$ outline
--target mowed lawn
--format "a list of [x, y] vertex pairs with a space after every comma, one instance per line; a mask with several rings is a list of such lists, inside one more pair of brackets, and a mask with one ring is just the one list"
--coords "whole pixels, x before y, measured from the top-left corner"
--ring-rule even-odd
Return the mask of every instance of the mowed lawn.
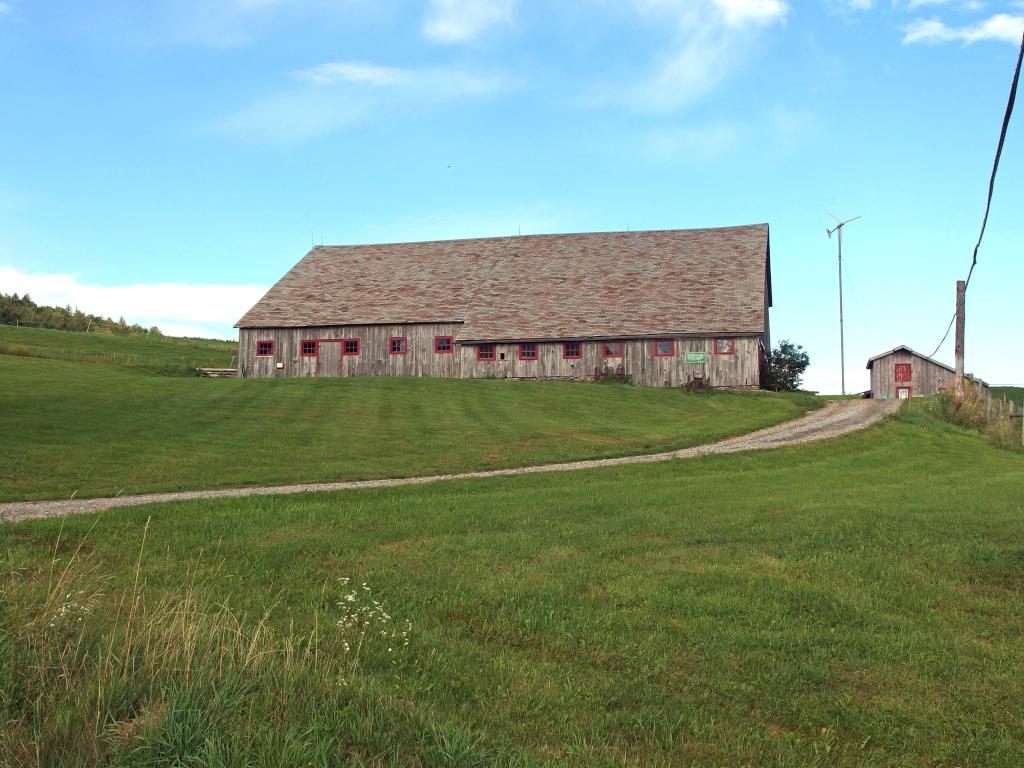
[[138, 492], [421, 475], [640, 453], [690, 446], [757, 429], [796, 416], [819, 403], [813, 396], [764, 393], [718, 393], [696, 395], [677, 390], [586, 383], [382, 378], [241, 380], [170, 377], [118, 366], [0, 355], [0, 467], [0, 500], [81, 497]]
[[898, 417], [837, 440], [790, 449], [606, 469], [343, 493], [166, 504], [0, 527], [0, 690], [1, 750], [11, 765], [382, 766], [965, 766], [1017, 768], [1024, 763], [1024, 456], [991, 448], [980, 438], [932, 420], [915, 402]]

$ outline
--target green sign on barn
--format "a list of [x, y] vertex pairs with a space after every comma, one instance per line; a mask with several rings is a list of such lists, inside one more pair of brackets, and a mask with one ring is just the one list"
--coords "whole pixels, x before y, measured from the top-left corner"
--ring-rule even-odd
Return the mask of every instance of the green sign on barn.
[[702, 352], [684, 352], [684, 363], [704, 364], [706, 361], [706, 353]]

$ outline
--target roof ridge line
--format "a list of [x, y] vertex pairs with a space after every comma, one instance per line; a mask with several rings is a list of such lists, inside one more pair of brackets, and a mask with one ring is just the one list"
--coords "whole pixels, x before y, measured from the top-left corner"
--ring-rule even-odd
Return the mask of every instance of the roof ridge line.
[[705, 227], [629, 230], [600, 230], [577, 232], [561, 232], [535, 233], [524, 235], [500, 235], [457, 238], [442, 238], [423, 240], [361, 243], [357, 244], [327, 244], [315, 245], [310, 251], [319, 250], [410, 245], [422, 245], [440, 243], [486, 241], [500, 240], [509, 238], [528, 239], [571, 237], [602, 235], [633, 235], [715, 231], [752, 228], [769, 226], [769, 222], [755, 222], [757, 223], [728, 225], [713, 227]]

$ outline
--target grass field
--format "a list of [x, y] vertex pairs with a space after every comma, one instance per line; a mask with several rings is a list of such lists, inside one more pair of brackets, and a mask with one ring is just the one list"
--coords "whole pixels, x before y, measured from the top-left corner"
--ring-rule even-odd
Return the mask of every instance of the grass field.
[[84, 333], [0, 325], [0, 355], [58, 359], [94, 363], [103, 363], [144, 369], [170, 375], [193, 375], [196, 367], [234, 367], [237, 360], [237, 342], [193, 338], [134, 336], [116, 336], [97, 333]]
[[674, 390], [584, 383], [382, 378], [250, 380], [175, 378], [119, 366], [0, 355], [0, 427], [5, 437], [0, 443], [0, 500], [97, 496], [137, 492], [419, 475], [648, 452], [689, 446], [756, 429], [796, 416], [819, 403], [812, 396], [762, 393], [719, 393], [696, 395]]
[[838, 440], [791, 449], [581, 472], [330, 494], [158, 505], [60, 521], [29, 522], [0, 528], [0, 750], [9, 765], [363, 766], [367, 765], [650, 766], [973, 766], [1017, 768], [1024, 763], [1024, 596], [1024, 459], [931, 418], [913, 402], [895, 419]]

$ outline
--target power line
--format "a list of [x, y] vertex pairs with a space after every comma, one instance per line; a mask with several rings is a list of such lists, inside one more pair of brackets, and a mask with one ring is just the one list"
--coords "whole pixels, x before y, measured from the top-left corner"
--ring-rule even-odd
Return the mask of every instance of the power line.
[[[1022, 39], [1008, 100], [1002, 124], [989, 182], [987, 198], [984, 214], [978, 238], [974, 249], [971, 263], [965, 283], [965, 291], [970, 282], [977, 260], [978, 251], [985, 232], [994, 190], [994, 184], [1001, 156], [1009, 123], [1013, 110], [1024, 54], [1024, 33]], [[955, 312], [941, 340], [933, 352], [931, 356], [936, 354], [948, 337], [956, 318]]]

